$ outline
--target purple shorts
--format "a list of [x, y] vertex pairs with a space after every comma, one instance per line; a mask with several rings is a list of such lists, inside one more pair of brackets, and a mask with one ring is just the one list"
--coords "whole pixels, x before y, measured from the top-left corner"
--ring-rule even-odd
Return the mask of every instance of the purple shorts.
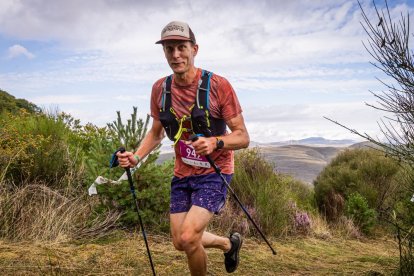
[[[170, 212], [171, 214], [175, 213], [188, 212], [193, 204], [206, 209], [213, 213], [217, 214], [224, 205], [226, 199], [227, 189], [226, 185], [218, 174], [212, 173], [213, 174], [191, 176], [180, 178], [174, 176], [171, 183], [171, 189]], [[223, 175], [229, 184], [233, 174], [223, 174]]]

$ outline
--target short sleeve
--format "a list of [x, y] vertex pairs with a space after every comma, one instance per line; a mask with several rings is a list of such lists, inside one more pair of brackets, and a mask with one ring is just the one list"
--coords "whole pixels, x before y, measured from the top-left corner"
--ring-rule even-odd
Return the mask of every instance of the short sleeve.
[[233, 118], [240, 114], [242, 111], [239, 101], [235, 92], [233, 88], [227, 79], [223, 78], [222, 77], [220, 81], [218, 84], [217, 91], [219, 102], [221, 116], [224, 120], [228, 120]]
[[152, 88], [151, 96], [150, 107], [151, 117], [159, 121], [160, 105], [162, 90], [162, 84], [164, 80], [165, 79], [161, 79], [154, 83], [154, 84]]

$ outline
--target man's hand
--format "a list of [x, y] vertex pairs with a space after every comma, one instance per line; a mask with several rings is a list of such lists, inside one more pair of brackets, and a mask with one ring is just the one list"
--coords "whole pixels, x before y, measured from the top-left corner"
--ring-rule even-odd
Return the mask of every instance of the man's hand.
[[193, 146], [197, 154], [202, 155], [208, 155], [212, 153], [216, 148], [216, 138], [214, 137], [207, 137], [209, 138], [204, 137], [200, 136], [202, 137], [198, 137], [197, 141], [191, 142], [193, 141], [188, 141], [187, 144], [189, 144]]
[[116, 154], [118, 158], [119, 165], [122, 167], [127, 168], [131, 168], [136, 166], [138, 162], [137, 161], [134, 157], [134, 154], [131, 152], [126, 151], [123, 153], [119, 152]]

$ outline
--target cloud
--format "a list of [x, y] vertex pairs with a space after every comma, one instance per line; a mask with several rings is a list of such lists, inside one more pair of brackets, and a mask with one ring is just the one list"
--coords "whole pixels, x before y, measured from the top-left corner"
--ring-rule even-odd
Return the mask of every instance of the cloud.
[[16, 44], [8, 48], [8, 52], [7, 57], [8, 59], [12, 59], [16, 58], [20, 56], [24, 56], [29, 59], [32, 59], [36, 56], [30, 52], [24, 47], [18, 44]]
[[[56, 41], [61, 48], [84, 51], [96, 50], [129, 60], [133, 58], [141, 62], [163, 62], [162, 51], [154, 43], [159, 37], [161, 28], [171, 20], [179, 19], [189, 22], [196, 35], [200, 45], [199, 61], [203, 63], [212, 59], [216, 63], [226, 64], [230, 67], [246, 64], [277, 63], [279, 67], [285, 64], [351, 62], [357, 59], [361, 60], [361, 56], [368, 60], [368, 56], [362, 48], [361, 41], [365, 35], [360, 25], [361, 17], [357, 5], [347, 0], [332, 1], [328, 0], [311, 1], [306, 3], [302, 1], [292, 1], [288, 4], [283, 1], [213, 1], [214, 3], [203, 1], [150, 1], [129, 1], [97, 0], [83, 1], [79, 0], [61, 1], [33, 0], [35, 1], [16, 1], [0, 4], [0, 32], [16, 38], [43, 41]], [[214, 23], [206, 24], [205, 18], [214, 18]], [[401, 5], [395, 9], [401, 10]]]
[[70, 104], [92, 103], [97, 102], [96, 98], [90, 97], [92, 96], [78, 95], [48, 95], [44, 96], [38, 96], [31, 99], [31, 100], [37, 104], [42, 105], [51, 105]]
[[247, 128], [253, 141], [260, 142], [269, 142], [296, 139], [301, 139], [306, 137], [321, 136], [330, 139], [350, 139], [361, 140], [361, 138], [351, 133], [347, 130], [325, 119], [327, 117], [349, 127], [374, 136], [380, 135], [380, 131], [378, 127], [377, 122], [385, 115], [384, 113], [366, 106], [358, 102], [349, 102], [347, 103], [339, 103], [315, 104], [311, 105], [307, 104], [297, 105], [280, 105], [249, 109], [243, 113]]
[[[12, 66], [13, 59], [0, 70], [0, 82], [4, 88], [20, 97], [28, 98], [36, 103], [49, 104], [58, 103], [86, 121], [103, 122], [114, 113], [113, 109], [137, 102], [147, 108], [152, 83], [159, 78], [172, 73], [165, 61], [161, 47], [153, 43], [159, 39], [161, 28], [171, 20], [187, 21], [194, 31], [200, 46], [196, 65], [228, 78], [236, 90], [243, 107], [252, 136], [270, 138], [277, 135], [279, 139], [318, 135], [324, 132], [329, 136], [344, 135], [343, 129], [337, 130], [325, 121], [322, 116], [336, 115], [335, 111], [342, 107], [343, 114], [349, 114], [349, 121], [369, 125], [366, 112], [356, 112], [362, 109], [337, 106], [340, 102], [364, 100], [364, 96], [379, 86], [374, 76], [383, 77], [367, 62], [372, 60], [363, 47], [361, 41], [366, 41], [367, 37], [360, 24], [362, 17], [356, 1], [342, 0], [287, 1], [273, 0], [241, 1], [237, 0], [221, 1], [156, 0], [150, 1], [126, 0], [80, 0], [64, 1], [33, 0], [29, 1], [0, 1], [0, 35], [22, 48], [14, 50], [16, 56], [35, 56], [19, 44], [35, 50], [37, 66]], [[390, 6], [392, 17], [412, 12], [412, 8], [402, 0]], [[362, 0], [362, 4], [370, 18], [377, 18], [371, 0]], [[97, 101], [96, 111], [85, 107]], [[104, 108], [103, 100], [113, 101]], [[33, 47], [25, 42], [35, 43]], [[312, 105], [317, 102], [323, 105]], [[215, 18], [209, 21], [205, 18]]]
[[149, 101], [150, 99], [149, 95], [132, 95], [134, 96], [128, 95], [118, 95], [113, 98], [113, 99], [117, 101], [128, 102], [133, 103], [139, 100], [144, 100]]

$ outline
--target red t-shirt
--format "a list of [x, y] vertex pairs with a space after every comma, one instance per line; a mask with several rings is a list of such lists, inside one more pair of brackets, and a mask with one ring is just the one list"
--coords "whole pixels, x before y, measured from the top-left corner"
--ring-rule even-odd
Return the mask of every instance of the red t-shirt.
[[[210, 81], [210, 105], [209, 107], [211, 116], [216, 118], [223, 119], [226, 121], [235, 117], [240, 114], [242, 110], [234, 90], [229, 82], [223, 77], [213, 74]], [[195, 79], [191, 84], [183, 86], [176, 83], [173, 76], [171, 88], [172, 98], [172, 107], [179, 119], [185, 115], [190, 116], [190, 108], [195, 102], [199, 80], [201, 76], [202, 70], [197, 68], [197, 73]], [[215, 172], [213, 168], [204, 168], [192, 166], [182, 162], [178, 144], [175, 147], [175, 153], [176, 157], [174, 171], [174, 175], [181, 178], [192, 175], [201, 175]], [[234, 172], [234, 152], [231, 150], [221, 150], [213, 152], [210, 156], [221, 169], [223, 173], [230, 174]], [[151, 115], [154, 119], [159, 120], [159, 114], [161, 106], [162, 86], [166, 78], [164, 77], [155, 82], [152, 88], [151, 101]]]

